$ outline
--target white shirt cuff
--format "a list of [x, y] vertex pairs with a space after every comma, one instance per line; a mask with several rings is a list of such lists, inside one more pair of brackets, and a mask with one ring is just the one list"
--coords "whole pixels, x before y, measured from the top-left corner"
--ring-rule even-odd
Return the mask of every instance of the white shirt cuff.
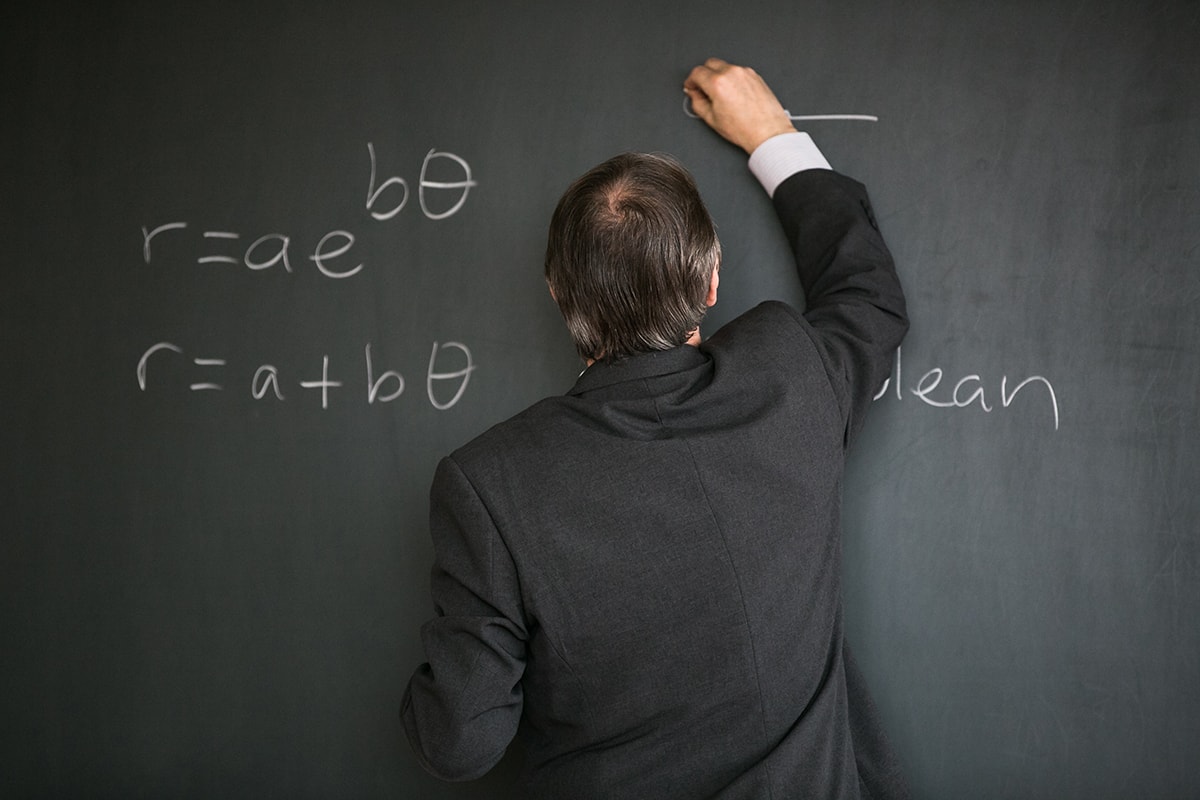
[[809, 169], [832, 169], [807, 132], [793, 132], [778, 135], [768, 139], [756, 148], [749, 158], [749, 168], [772, 198], [778, 186], [789, 177], [797, 172]]

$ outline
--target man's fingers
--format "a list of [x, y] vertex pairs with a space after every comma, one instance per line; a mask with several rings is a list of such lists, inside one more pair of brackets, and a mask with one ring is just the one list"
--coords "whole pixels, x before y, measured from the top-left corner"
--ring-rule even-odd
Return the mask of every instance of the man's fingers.
[[684, 83], [684, 90], [690, 99], [693, 113], [707, 122], [713, 125], [714, 103], [714, 88], [717, 78], [723, 73], [729, 70], [731, 66], [728, 62], [718, 58], [710, 57], [704, 63], [693, 68]]
[[700, 84], [706, 82], [713, 76], [727, 70], [732, 66], [727, 62], [718, 58], [710, 57], [702, 64], [695, 66], [692, 70], [687, 81], [695, 81]]
[[698, 89], [686, 85], [683, 90], [688, 97], [692, 113], [707, 122], [711, 119], [712, 110], [711, 103], [707, 95]]
[[704, 87], [710, 83], [714, 71], [705, 65], [700, 65], [693, 68], [685, 80], [684, 85], [685, 90], [691, 90], [707, 95]]
[[710, 102], [718, 102], [726, 98], [732, 100], [747, 93], [758, 94], [767, 89], [765, 84], [755, 71], [748, 67], [739, 67], [716, 57], [705, 60], [704, 64], [694, 67], [685, 82], [685, 89], [689, 88], [701, 91]]

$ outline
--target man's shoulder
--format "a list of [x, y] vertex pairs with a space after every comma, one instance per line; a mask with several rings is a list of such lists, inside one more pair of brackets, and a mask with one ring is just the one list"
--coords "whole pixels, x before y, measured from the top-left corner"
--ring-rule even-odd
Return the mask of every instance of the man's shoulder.
[[543, 454], [557, 441], [562, 440], [561, 423], [568, 397], [563, 395], [554, 395], [542, 399], [521, 411], [493, 425], [453, 451], [449, 456], [465, 474], [494, 471], [512, 463]]
[[809, 337], [805, 330], [808, 326], [801, 312], [791, 304], [777, 300], [768, 300], [760, 303], [723, 326], [701, 345], [702, 349], [715, 354], [732, 349], [750, 348], [760, 350], [793, 349], [798, 336], [802, 342], [807, 342]]

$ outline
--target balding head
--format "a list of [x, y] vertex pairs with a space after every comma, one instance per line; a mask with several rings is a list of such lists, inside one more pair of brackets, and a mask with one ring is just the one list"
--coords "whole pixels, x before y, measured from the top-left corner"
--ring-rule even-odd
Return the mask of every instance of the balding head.
[[656, 154], [624, 154], [604, 162], [577, 179], [564, 193], [551, 219], [545, 265], [546, 278], [580, 355], [586, 360], [614, 359], [640, 352], [669, 349], [685, 342], [698, 327], [708, 307], [710, 283], [721, 256], [715, 227], [688, 172], [672, 157]]

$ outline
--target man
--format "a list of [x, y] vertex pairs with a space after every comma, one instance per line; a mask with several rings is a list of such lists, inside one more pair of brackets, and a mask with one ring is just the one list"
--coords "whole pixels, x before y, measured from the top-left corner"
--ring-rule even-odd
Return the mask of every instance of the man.
[[439, 465], [431, 492], [431, 531], [436, 551], [432, 588], [437, 615], [421, 632], [429, 661], [411, 679], [401, 710], [406, 733], [424, 767], [445, 779], [473, 779], [493, 767], [519, 729], [525, 752], [525, 796], [565, 798], [873, 798], [907, 796], [871, 704], [843, 641], [840, 583], [840, 506], [844, 456], [907, 328], [902, 291], [861, 185], [832, 171], [807, 134], [796, 132], [772, 91], [753, 70], [712, 59], [692, 71], [684, 85], [695, 112], [720, 134], [751, 154], [750, 167], [770, 194], [790, 242], [808, 303], [803, 314], [779, 302], [763, 303], [702, 341], [699, 322], [717, 296], [719, 247], [711, 221], [688, 174], [668, 157], [625, 155], [595, 168], [567, 189], [551, 221], [546, 266], [548, 284], [587, 367], [567, 396], [546, 399], [461, 448]]

